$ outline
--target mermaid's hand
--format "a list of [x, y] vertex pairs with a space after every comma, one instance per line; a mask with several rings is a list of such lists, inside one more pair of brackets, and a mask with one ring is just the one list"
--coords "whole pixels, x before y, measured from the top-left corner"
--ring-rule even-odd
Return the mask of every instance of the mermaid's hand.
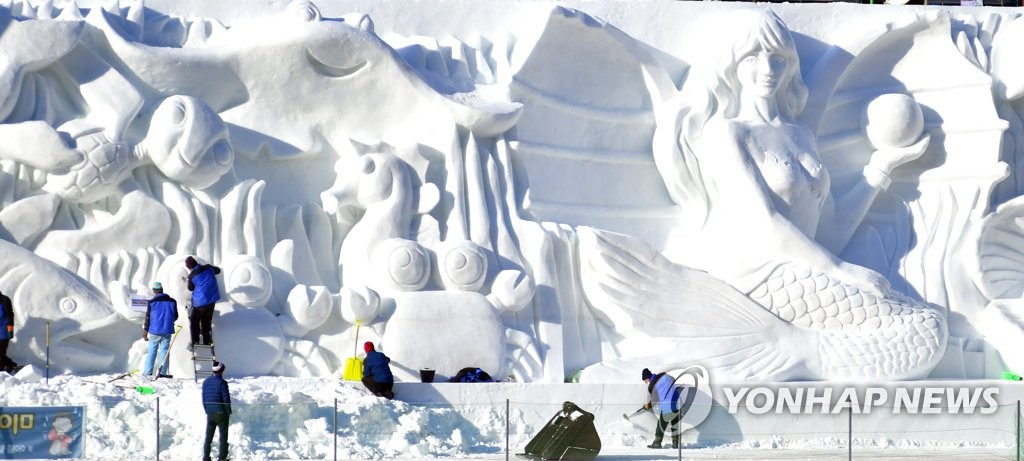
[[858, 288], [862, 291], [879, 296], [883, 296], [887, 295], [890, 289], [890, 284], [887, 278], [875, 271], [861, 266], [845, 262], [841, 262], [832, 275], [845, 284], [852, 285]]
[[905, 164], [920, 158], [926, 150], [930, 142], [930, 134], [925, 134], [916, 143], [903, 147], [897, 147], [881, 149], [874, 152], [869, 163], [869, 168], [873, 168], [886, 175], [891, 174], [893, 170]]

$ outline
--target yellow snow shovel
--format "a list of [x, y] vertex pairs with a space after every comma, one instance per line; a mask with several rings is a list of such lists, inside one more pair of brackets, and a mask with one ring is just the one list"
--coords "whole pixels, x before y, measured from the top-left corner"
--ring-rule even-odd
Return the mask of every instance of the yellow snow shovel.
[[357, 357], [356, 356], [358, 348], [358, 336], [360, 325], [357, 324], [354, 349], [352, 357], [346, 359], [343, 375], [343, 380], [354, 381], [361, 381], [362, 375], [363, 360]]

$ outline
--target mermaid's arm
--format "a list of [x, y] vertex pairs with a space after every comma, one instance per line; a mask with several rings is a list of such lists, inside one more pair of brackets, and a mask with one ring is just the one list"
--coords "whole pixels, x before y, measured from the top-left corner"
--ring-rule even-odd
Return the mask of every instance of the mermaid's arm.
[[854, 186], [842, 195], [826, 201], [819, 224], [816, 239], [826, 248], [834, 254], [840, 254], [848, 244], [854, 232], [861, 223], [879, 193], [887, 189], [891, 182], [890, 175], [894, 169], [921, 156], [927, 147], [930, 140], [930, 136], [926, 135], [916, 143], [906, 147], [881, 150], [875, 152], [867, 166], [862, 171], [863, 175]]

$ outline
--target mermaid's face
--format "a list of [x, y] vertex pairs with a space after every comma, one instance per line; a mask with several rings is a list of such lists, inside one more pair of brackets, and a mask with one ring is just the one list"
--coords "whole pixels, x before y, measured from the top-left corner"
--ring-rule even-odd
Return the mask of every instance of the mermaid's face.
[[744, 91], [750, 91], [757, 96], [765, 98], [773, 96], [784, 83], [788, 76], [789, 60], [781, 53], [771, 50], [767, 50], [760, 46], [756, 46], [753, 50], [741, 56], [736, 68], [737, 80]]
[[177, 95], [169, 97], [160, 104], [154, 113], [146, 140], [149, 155], [154, 164], [168, 177], [190, 187], [202, 189], [213, 184], [231, 169], [234, 155], [228, 136], [227, 127], [218, 114], [202, 101], [193, 97]]

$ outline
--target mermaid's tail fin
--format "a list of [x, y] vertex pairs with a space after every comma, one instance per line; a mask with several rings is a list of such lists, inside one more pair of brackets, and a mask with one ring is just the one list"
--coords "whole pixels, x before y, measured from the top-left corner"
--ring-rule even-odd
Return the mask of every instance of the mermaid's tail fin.
[[728, 284], [703, 272], [673, 263], [641, 240], [617, 234], [580, 227], [579, 232], [582, 283], [587, 300], [597, 311], [606, 316], [615, 331], [629, 338], [618, 345], [622, 359], [607, 361], [586, 371], [584, 379], [619, 382], [619, 371], [627, 381], [633, 381], [644, 366], [654, 366], [665, 369], [691, 364], [705, 365], [717, 379], [757, 378], [767, 380], [785, 380], [817, 377], [807, 366], [818, 361], [817, 335], [782, 320]]

